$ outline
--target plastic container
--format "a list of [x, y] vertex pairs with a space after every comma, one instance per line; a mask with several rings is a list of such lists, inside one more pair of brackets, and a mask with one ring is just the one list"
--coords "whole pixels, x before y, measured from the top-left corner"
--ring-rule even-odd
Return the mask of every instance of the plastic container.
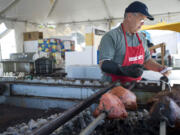
[[35, 73], [38, 74], [49, 74], [53, 73], [53, 60], [52, 60], [48, 58], [43, 57], [38, 59], [35, 61]]

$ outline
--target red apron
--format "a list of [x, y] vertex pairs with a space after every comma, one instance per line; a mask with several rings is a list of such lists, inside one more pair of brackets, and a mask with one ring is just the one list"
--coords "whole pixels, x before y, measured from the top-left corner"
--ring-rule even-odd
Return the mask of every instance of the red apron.
[[[144, 59], [145, 53], [144, 48], [142, 44], [142, 42], [138, 34], [136, 32], [136, 35], [138, 39], [140, 44], [137, 46], [131, 46], [133, 47], [128, 46], [127, 40], [126, 38], [126, 34], [123, 27], [123, 24], [121, 24], [121, 25], [124, 35], [126, 47], [125, 57], [123, 62], [122, 66], [128, 66], [132, 64], [142, 64], [144, 63]], [[113, 82], [117, 80], [120, 80], [122, 83], [134, 81], [141, 80], [141, 77], [135, 78], [130, 77], [126, 76], [119, 76], [112, 74], [110, 74], [111, 77]]]

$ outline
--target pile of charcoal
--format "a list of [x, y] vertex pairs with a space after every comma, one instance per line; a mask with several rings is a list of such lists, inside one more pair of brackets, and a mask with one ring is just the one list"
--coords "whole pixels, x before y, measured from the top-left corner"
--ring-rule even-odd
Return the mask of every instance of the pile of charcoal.
[[92, 135], [120, 135], [118, 134], [125, 135], [141, 135], [139, 134], [148, 135], [158, 135], [159, 133], [159, 124], [154, 124], [151, 123], [148, 111], [144, 109], [145, 110], [128, 112], [128, 117], [124, 120], [110, 120], [106, 119], [102, 125], [99, 125], [93, 133]]
[[58, 113], [54, 114], [46, 118], [40, 118], [36, 120], [32, 119], [29, 122], [25, 123], [17, 124], [11, 127], [8, 127], [6, 131], [2, 133], [0, 133], [0, 135], [26, 135], [32, 133], [33, 130], [38, 128], [52, 120], [56, 118], [60, 115], [61, 115], [61, 113], [57, 114]]
[[[128, 116], [126, 119], [122, 120], [114, 119], [112, 120], [108, 119], [102, 120], [100, 124], [91, 134], [92, 135], [120, 135], [118, 134], [125, 135], [141, 135], [139, 134], [148, 135], [159, 135], [159, 123], [155, 123], [150, 120], [149, 112], [145, 109], [141, 110], [135, 111], [128, 111]], [[67, 122], [52, 133], [51, 135], [77, 135], [91, 123], [95, 118], [94, 118], [90, 109], [86, 109], [78, 115], [74, 117], [74, 118]], [[1, 133], [0, 134], [1, 135], [26, 135], [31, 133], [36, 129], [61, 115], [61, 113], [57, 114], [54, 114], [47, 118], [46, 119], [42, 118], [35, 120], [31, 119], [28, 123], [24, 123], [16, 125], [13, 127], [9, 127], [5, 132]], [[171, 133], [171, 135], [177, 135], [172, 133]]]
[[[62, 126], [60, 127], [51, 134], [52, 135], [75, 135], [79, 134], [82, 129], [86, 128], [88, 124], [92, 122], [94, 119], [94, 118], [88, 108], [87, 110], [85, 110], [66, 123]], [[61, 115], [61, 113], [57, 113], [45, 118], [40, 118], [36, 120], [31, 119], [29, 122], [25, 123], [18, 124], [12, 127], [8, 127], [6, 131], [2, 133], [0, 133], [0, 135], [27, 135], [33, 133], [33, 131], [39, 128], [43, 125], [49, 122], [54, 119], [55, 119]]]
[[[136, 130], [138, 131], [139, 130], [142, 132], [137, 132], [138, 135], [141, 133], [144, 133], [148, 131], [150, 134], [148, 135], [157, 135], [155, 134], [159, 132], [158, 126], [155, 127], [157, 128], [155, 131], [153, 126], [151, 129], [147, 123], [149, 119], [149, 112], [145, 109], [141, 111], [136, 111], [128, 112], [128, 117], [124, 120], [111, 120], [105, 119], [107, 120], [102, 120], [100, 125], [96, 128], [92, 134], [93, 135], [120, 135], [118, 134], [127, 135], [134, 135], [134, 131]], [[78, 115], [58, 129], [58, 135], [77, 135], [85, 128], [95, 119], [92, 115], [92, 113], [88, 110], [86, 110], [84, 111]]]
[[[128, 112], [128, 117], [124, 120], [110, 120], [106, 119], [101, 125], [99, 125], [91, 135], [159, 135], [160, 133], [160, 125], [159, 121], [153, 121], [149, 114], [149, 113], [145, 108], [144, 110], [140, 110], [136, 111]], [[169, 135], [179, 135], [180, 133], [180, 129], [176, 128], [171, 128], [167, 123], [166, 126], [166, 134]]]
[[85, 110], [78, 115], [76, 116], [71, 120], [66, 123], [58, 129], [55, 132], [59, 135], [77, 135], [84, 129], [95, 119], [92, 114], [90, 110], [88, 109]]

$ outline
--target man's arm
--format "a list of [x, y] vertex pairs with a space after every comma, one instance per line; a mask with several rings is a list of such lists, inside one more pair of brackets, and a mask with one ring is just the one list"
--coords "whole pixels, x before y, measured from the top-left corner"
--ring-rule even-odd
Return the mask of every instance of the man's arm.
[[[151, 58], [144, 63], [144, 67], [149, 70], [150, 70], [157, 72], [161, 72], [164, 68], [165, 70], [166, 66], [162, 66], [162, 65], [158, 63], [154, 60]], [[168, 76], [170, 73], [170, 71], [166, 71], [168, 72], [163, 73], [163, 75]]]
[[117, 63], [113, 62], [115, 61], [109, 60], [104, 60], [102, 64], [101, 62], [101, 68], [103, 72], [116, 75], [128, 76], [131, 77], [136, 78], [142, 75], [143, 71], [143, 65], [139, 64], [133, 64], [129, 66], [121, 66]]

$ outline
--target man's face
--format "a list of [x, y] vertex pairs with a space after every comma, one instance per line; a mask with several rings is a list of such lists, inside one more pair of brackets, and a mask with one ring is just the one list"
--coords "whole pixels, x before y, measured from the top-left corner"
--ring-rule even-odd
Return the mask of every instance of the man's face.
[[132, 33], [136, 33], [140, 28], [141, 30], [142, 25], [144, 25], [144, 23], [147, 17], [140, 13], [130, 13], [129, 16], [129, 26], [130, 24], [129, 28], [130, 26], [130, 30]]

